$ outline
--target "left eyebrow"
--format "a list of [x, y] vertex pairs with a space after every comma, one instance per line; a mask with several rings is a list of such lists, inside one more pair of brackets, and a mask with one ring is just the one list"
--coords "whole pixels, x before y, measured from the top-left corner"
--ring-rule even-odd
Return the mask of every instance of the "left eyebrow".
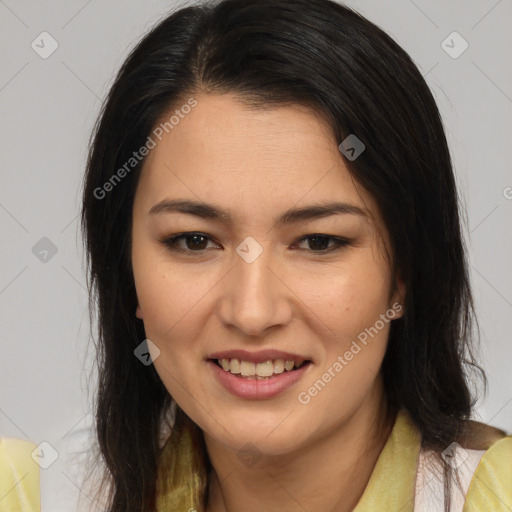
[[[313, 220], [333, 215], [345, 214], [352, 215], [358, 215], [367, 218], [368, 214], [367, 211], [353, 204], [341, 202], [327, 202], [329, 203], [314, 204], [298, 208], [292, 208], [284, 212], [275, 222], [275, 227], [280, 227], [296, 223]], [[180, 213], [192, 215], [205, 219], [216, 220], [232, 225], [233, 221], [233, 217], [229, 212], [214, 205], [198, 201], [178, 199], [166, 199], [152, 206], [149, 212], [152, 215], [162, 213]]]

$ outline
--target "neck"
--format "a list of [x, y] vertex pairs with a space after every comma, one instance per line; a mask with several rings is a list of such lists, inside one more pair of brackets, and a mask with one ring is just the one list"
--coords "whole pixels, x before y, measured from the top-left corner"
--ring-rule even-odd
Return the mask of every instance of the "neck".
[[263, 456], [254, 467], [244, 467], [234, 453], [205, 434], [205, 442], [212, 466], [209, 482], [207, 512], [260, 512], [264, 510], [279, 510], [283, 512], [297, 512], [307, 510], [330, 510], [338, 512], [350, 512], [357, 504], [363, 493], [378, 458], [392, 429], [394, 416], [388, 409], [380, 377], [374, 389], [348, 419], [325, 436], [284, 455], [274, 456]]

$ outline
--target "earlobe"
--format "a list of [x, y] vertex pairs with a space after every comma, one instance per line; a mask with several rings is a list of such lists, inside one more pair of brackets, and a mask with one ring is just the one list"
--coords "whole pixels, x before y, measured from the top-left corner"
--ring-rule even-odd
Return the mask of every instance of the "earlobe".
[[392, 303], [393, 309], [395, 310], [396, 318], [401, 318], [404, 313], [404, 307], [406, 296], [406, 286], [404, 282], [400, 276], [397, 276], [397, 290], [393, 296]]
[[141, 310], [140, 305], [137, 305], [136, 312], [136, 317], [140, 319], [143, 319], [142, 311]]

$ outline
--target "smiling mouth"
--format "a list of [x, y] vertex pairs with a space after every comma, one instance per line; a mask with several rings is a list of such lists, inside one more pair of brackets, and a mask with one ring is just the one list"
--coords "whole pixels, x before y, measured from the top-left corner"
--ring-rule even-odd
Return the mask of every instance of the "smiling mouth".
[[267, 380], [283, 373], [292, 372], [306, 365], [312, 364], [310, 360], [301, 360], [299, 361], [279, 359], [269, 360], [259, 363], [255, 363], [234, 358], [232, 359], [209, 359], [225, 371], [240, 378], [256, 380]]

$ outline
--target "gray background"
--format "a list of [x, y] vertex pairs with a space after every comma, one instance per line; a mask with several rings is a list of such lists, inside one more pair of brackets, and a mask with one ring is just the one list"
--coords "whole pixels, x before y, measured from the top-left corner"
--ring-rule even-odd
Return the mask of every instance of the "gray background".
[[[0, 369], [0, 435], [50, 443], [60, 455], [47, 470], [41, 470], [43, 512], [76, 511], [74, 501], [81, 491], [87, 505], [87, 493], [79, 483], [81, 466], [68, 456], [80, 449], [88, 452], [94, 378], [88, 383], [93, 345], [89, 345], [87, 301], [78, 219], [81, 186], [87, 142], [100, 105], [122, 61], [141, 35], [177, 4], [171, 1], [30, 1], [0, 0], [1, 67], [0, 71], [1, 151], [0, 225], [2, 234], [0, 280], [0, 315], [2, 331]], [[454, 160], [462, 200], [467, 206], [467, 242], [482, 337], [482, 362], [489, 378], [489, 394], [478, 403], [476, 418], [512, 431], [511, 340], [510, 318], [512, 314], [512, 174], [509, 162], [512, 130], [512, 73], [510, 68], [512, 0], [451, 1], [399, 0], [380, 2], [365, 0], [346, 2], [388, 32], [409, 52], [428, 82], [440, 107]], [[59, 43], [56, 51], [45, 60], [30, 46], [34, 40], [42, 47], [39, 35], [45, 30]], [[456, 30], [470, 46], [455, 59], [464, 41], [449, 35]], [[37, 252], [49, 244], [45, 237], [58, 249], [54, 255]], [[50, 40], [45, 38], [44, 49], [50, 48]]]

